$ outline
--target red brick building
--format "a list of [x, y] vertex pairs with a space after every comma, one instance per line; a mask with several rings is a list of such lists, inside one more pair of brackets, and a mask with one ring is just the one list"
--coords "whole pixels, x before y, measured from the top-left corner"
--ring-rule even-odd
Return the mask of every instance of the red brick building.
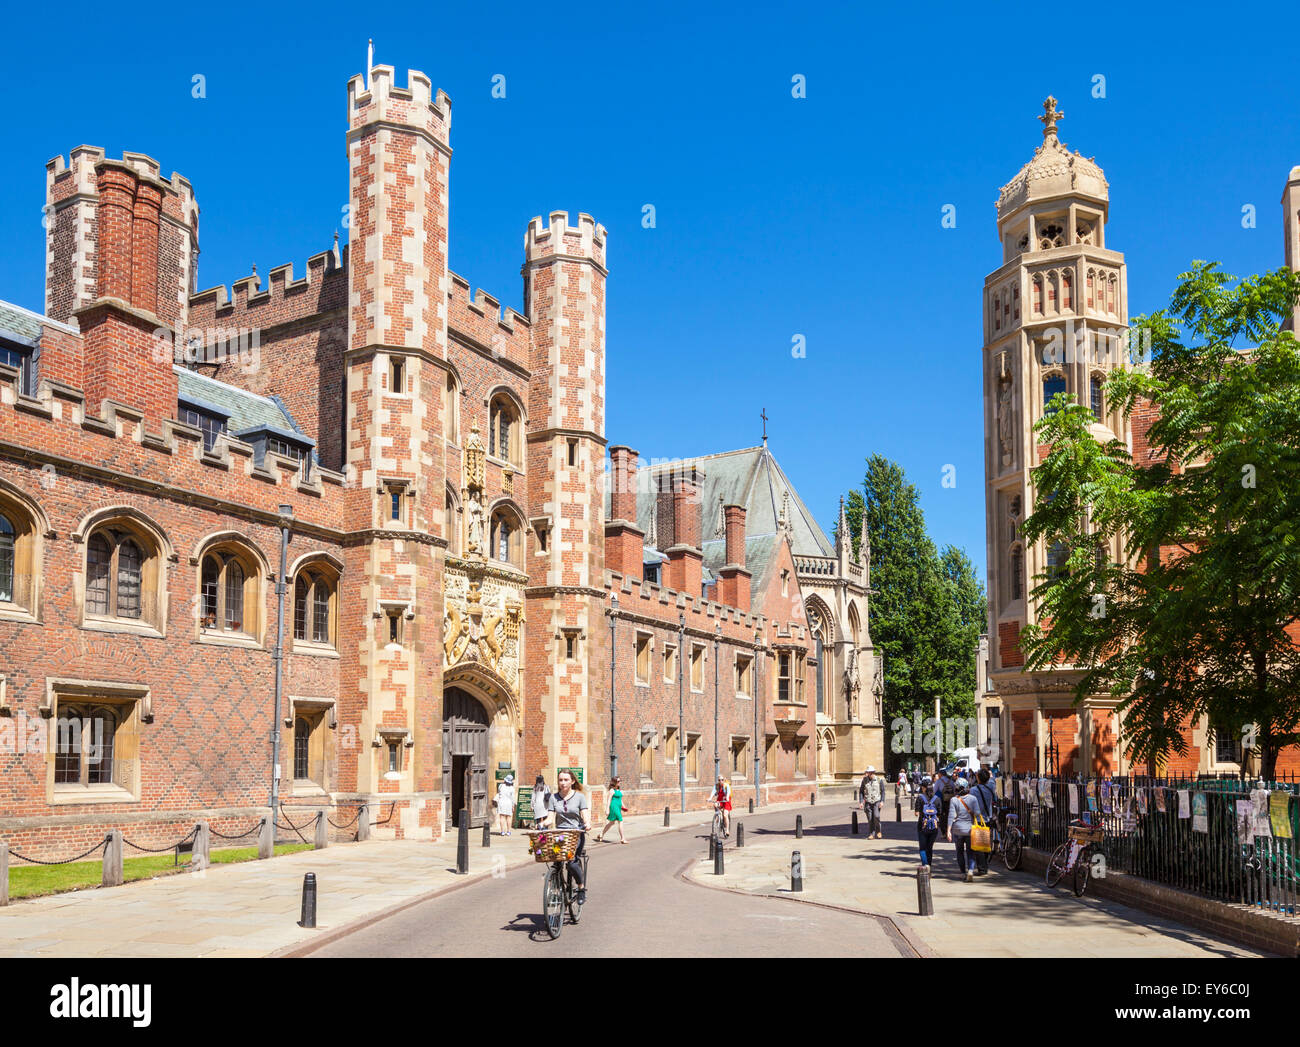
[[[200, 817], [229, 834], [252, 826], [270, 800], [273, 730], [281, 732], [280, 789], [286, 805], [369, 804], [376, 834], [436, 838], [461, 806], [485, 820], [497, 775], [511, 768], [521, 784], [571, 765], [603, 785], [614, 747], [631, 804], [671, 802], [677, 784], [664, 759], [679, 750], [692, 774], [689, 803], [702, 804], [712, 777], [714, 675], [718, 684], [720, 764], [741, 787], [752, 785], [757, 752], [767, 799], [811, 792], [817, 769], [801, 700], [809, 637], [797, 617], [798, 579], [788, 546], [768, 550], [778, 573], [754, 577], [745, 557], [744, 510], [728, 509], [726, 555], [706, 587], [698, 500], [688, 471], [664, 487], [681, 511], [659, 585], [644, 578], [635, 516], [605, 519], [605, 229], [588, 215], [534, 218], [525, 231], [522, 315], [449, 270], [448, 223], [451, 100], [415, 70], [401, 88], [389, 66], [348, 83], [350, 242], [312, 256], [298, 278], [289, 264], [206, 290], [198, 290], [199, 210], [191, 183], [138, 153], [116, 160], [84, 145], [47, 165], [47, 269], [44, 314], [0, 303], [0, 837], [37, 857], [75, 853], [117, 826], [146, 847], [177, 839]], [[281, 722], [274, 723], [276, 629], [282, 587], [285, 625]], [[684, 672], [690, 711], [677, 718], [672, 658]], [[615, 450], [614, 475], [635, 467], [635, 455]], [[279, 564], [281, 533], [290, 536], [284, 577]]]

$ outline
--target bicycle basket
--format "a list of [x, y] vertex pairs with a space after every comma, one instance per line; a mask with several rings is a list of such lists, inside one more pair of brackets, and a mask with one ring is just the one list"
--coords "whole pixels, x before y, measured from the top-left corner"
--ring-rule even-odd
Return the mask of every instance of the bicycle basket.
[[580, 830], [552, 830], [529, 831], [529, 851], [534, 857], [536, 863], [550, 863], [562, 861], [571, 861], [575, 856], [581, 834]]
[[1070, 824], [1068, 832], [1069, 838], [1082, 844], [1097, 843], [1103, 842], [1104, 832], [1102, 825], [1090, 826], [1078, 824]]

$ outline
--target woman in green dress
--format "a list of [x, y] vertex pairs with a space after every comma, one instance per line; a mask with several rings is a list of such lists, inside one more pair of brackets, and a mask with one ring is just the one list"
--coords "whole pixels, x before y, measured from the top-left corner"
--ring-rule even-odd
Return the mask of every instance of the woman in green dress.
[[617, 825], [621, 844], [629, 843], [624, 836], [623, 827], [623, 795], [621, 791], [619, 777], [613, 777], [610, 782], [608, 789], [608, 811], [606, 825], [596, 834], [596, 841], [600, 843], [604, 835], [610, 831], [613, 826]]

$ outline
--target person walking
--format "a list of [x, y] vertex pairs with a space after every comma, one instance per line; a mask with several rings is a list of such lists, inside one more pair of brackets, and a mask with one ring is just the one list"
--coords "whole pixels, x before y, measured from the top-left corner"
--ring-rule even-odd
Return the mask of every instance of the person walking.
[[494, 802], [496, 809], [498, 824], [498, 836], [509, 836], [515, 809], [515, 799], [514, 778], [512, 774], [508, 774], [499, 784]]
[[950, 809], [950, 815], [946, 838], [955, 845], [959, 873], [963, 874], [966, 882], [973, 882], [975, 865], [974, 854], [969, 848], [974, 809], [965, 786], [958, 783]]
[[934, 844], [939, 834], [939, 804], [932, 785], [927, 784], [914, 796], [913, 807], [917, 814], [917, 833], [922, 865], [931, 865]]
[[[977, 775], [977, 782], [971, 791], [972, 796], [978, 800], [979, 812], [987, 824], [993, 826], [995, 819], [995, 802], [994, 791], [990, 783], [990, 771], [986, 768], [981, 768]], [[976, 865], [976, 876], [982, 876], [987, 875], [990, 855], [988, 851], [975, 851]]]
[[610, 779], [608, 797], [608, 810], [606, 824], [595, 836], [596, 842], [600, 842], [613, 826], [617, 825], [618, 832], [621, 844], [627, 844], [623, 829], [623, 796], [620, 785], [620, 779], [616, 776]]
[[551, 793], [546, 784], [543, 776], [540, 772], [536, 777], [534, 786], [532, 790], [532, 808], [535, 825], [544, 818], [548, 809], [549, 800]]
[[951, 784], [944, 770], [939, 767], [932, 782], [935, 796], [939, 800], [940, 814], [940, 835], [947, 835], [947, 821], [948, 809], [945, 797], [945, 790], [951, 788]]
[[866, 815], [868, 838], [884, 838], [881, 831], [880, 810], [883, 799], [883, 781], [875, 776], [875, 766], [869, 766], [861, 783], [860, 788], [863, 809]]

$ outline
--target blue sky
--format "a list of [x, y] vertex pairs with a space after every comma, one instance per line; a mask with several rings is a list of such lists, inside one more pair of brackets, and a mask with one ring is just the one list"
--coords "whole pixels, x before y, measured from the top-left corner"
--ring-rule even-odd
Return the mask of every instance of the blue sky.
[[[1248, 15], [1192, 4], [1146, 11], [1079, 7], [1079, 23], [1017, 5], [925, 6], [663, 4], [655, 12], [612, 4], [372, 5], [373, 17], [357, 19], [357, 5], [171, 6], [164, 16], [113, 28], [113, 8], [60, 6], [55, 27], [39, 4], [10, 11], [1, 51], [11, 103], [0, 183], [0, 298], [42, 308], [44, 162], [80, 143], [144, 152], [192, 180], [202, 212], [199, 287], [231, 281], [328, 248], [347, 199], [345, 88], [374, 37], [377, 63], [422, 70], [453, 99], [451, 266], [472, 283], [521, 308], [522, 234], [530, 217], [557, 209], [590, 212], [609, 229], [609, 438], [658, 458], [755, 445], [766, 407], [772, 449], [829, 532], [840, 494], [861, 481], [866, 456], [876, 451], [899, 461], [920, 490], [932, 536], [965, 547], [984, 572], [980, 375], [982, 278], [999, 264], [993, 200], [1040, 142], [1039, 105], [1052, 92], [1064, 111], [1061, 139], [1103, 165], [1112, 193], [1107, 245], [1127, 253], [1131, 312], [1158, 308], [1191, 258], [1214, 258], [1241, 275], [1281, 264], [1280, 195], [1289, 169], [1300, 162], [1300, 81], [1286, 47], [1293, 11], [1258, 7]], [[940, 228], [943, 205], [956, 205], [956, 229]], [[1257, 207], [1257, 228], [1242, 229], [1243, 205]], [[207, 98], [191, 97], [193, 75], [206, 76]], [[493, 75], [506, 76], [506, 98], [491, 98]], [[807, 98], [791, 98], [794, 75], [806, 76]], [[1091, 98], [1094, 74], [1106, 76], [1106, 98]], [[642, 228], [643, 205], [655, 205], [656, 228]], [[794, 336], [806, 338], [806, 358], [791, 357]], [[956, 467], [956, 487], [941, 485], [947, 464]]]

